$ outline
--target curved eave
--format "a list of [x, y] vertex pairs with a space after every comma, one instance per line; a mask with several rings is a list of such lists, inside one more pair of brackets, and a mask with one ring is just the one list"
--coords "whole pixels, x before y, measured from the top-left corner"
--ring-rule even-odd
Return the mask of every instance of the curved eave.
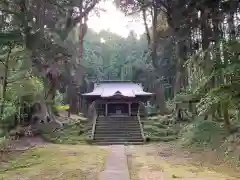
[[149, 98], [155, 95], [154, 93], [147, 93], [141, 94], [137, 94], [133, 96], [121, 95], [116, 96], [116, 95], [103, 96], [89, 93], [84, 94], [80, 95], [86, 98], [96, 97], [105, 98], [132, 98], [143, 97], [147, 97]]
[[142, 93], [136, 94], [134, 95], [137, 96], [151, 96], [155, 95], [155, 93], [143, 92]]
[[[145, 92], [141, 93], [137, 93], [133, 95], [128, 95], [130, 96], [126, 95], [121, 95], [119, 96], [125, 97], [129, 97], [144, 96], [153, 96], [156, 94], [152, 93]], [[93, 96], [108, 97], [113, 97], [117, 95], [110, 95], [104, 96], [99, 94], [87, 93], [83, 93], [85, 94], [81, 94], [81, 96]]]
[[88, 97], [93, 96], [101, 96], [97, 94], [87, 93], [83, 93], [85, 94], [81, 94], [81, 96], [87, 96], [85, 97], [90, 96]]

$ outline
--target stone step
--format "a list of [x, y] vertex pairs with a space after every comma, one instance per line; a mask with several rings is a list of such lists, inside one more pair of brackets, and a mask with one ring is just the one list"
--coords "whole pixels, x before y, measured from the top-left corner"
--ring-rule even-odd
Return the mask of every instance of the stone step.
[[95, 122], [100, 123], [109, 123], [109, 124], [113, 123], [124, 124], [129, 124], [127, 123], [134, 124], [139, 124], [139, 122], [137, 121], [100, 121], [98, 120]]
[[140, 128], [140, 125], [117, 125], [119, 124], [112, 125], [108, 124], [110, 125], [102, 125], [96, 124], [96, 128], [100, 127], [101, 128], [106, 128], [107, 129], [112, 127], [113, 128], [124, 128], [122, 129], [131, 128]]
[[96, 128], [95, 131], [95, 133], [99, 133], [97, 132], [102, 133], [106, 132], [109, 133], [118, 133], [122, 134], [129, 133], [133, 132], [131, 133], [141, 132], [140, 128], [125, 129], [124, 128], [118, 129], [114, 128], [116, 129], [112, 128], [114, 129], [109, 128], [109, 129], [100, 128]]
[[98, 117], [97, 121], [108, 122], [127, 122], [125, 121], [132, 122], [136, 122], [134, 121], [138, 122], [138, 120], [136, 119], [99, 119]]
[[104, 131], [109, 132], [117, 132], [115, 131], [120, 132], [126, 132], [137, 131], [141, 131], [140, 127], [125, 128], [113, 127], [106, 127], [108, 128], [102, 127], [96, 127], [95, 129], [95, 133], [97, 131], [104, 132], [102, 131], [106, 132]]
[[118, 121], [122, 122], [129, 121], [137, 121], [138, 123], [138, 120], [136, 119], [99, 119], [98, 117], [97, 121], [103, 121], [114, 122]]
[[128, 134], [132, 135], [141, 134], [141, 131], [140, 130], [132, 131], [97, 131], [99, 130], [95, 131], [95, 134], [102, 135], [100, 134], [108, 135], [112, 135], [117, 134], [121, 135]]
[[106, 145], [141, 145], [145, 143], [143, 142], [116, 142], [112, 141], [114, 142], [107, 141], [109, 142], [105, 142], [93, 141], [92, 144], [105, 146]]
[[94, 127], [99, 128], [107, 128], [105, 129], [114, 128], [119, 128], [117, 129], [121, 128], [123, 129], [132, 128], [140, 128], [140, 127], [139, 123], [138, 125], [116, 125], [118, 124], [112, 125], [102, 125], [96, 124], [96, 126]]
[[116, 124], [114, 123], [121, 124], [139, 124], [139, 122], [138, 121], [134, 122], [136, 121], [119, 121], [121, 122], [117, 121], [96, 121], [97, 123], [102, 124]]
[[129, 133], [133, 132], [133, 133], [137, 132], [141, 132], [140, 128], [130, 128], [132, 129], [128, 128], [129, 129], [121, 128], [113, 128], [109, 127], [109, 129], [101, 128], [97, 128], [95, 129], [95, 133], [99, 133], [97, 132], [104, 133], [104, 132], [111, 133], [117, 133], [119, 132], [120, 134]]
[[92, 144], [95, 145], [102, 146], [106, 146], [110, 145], [108, 146], [113, 145], [126, 145], [124, 146], [131, 145], [141, 145], [145, 143], [143, 142], [112, 142], [108, 141], [110, 142], [105, 142], [93, 141]]
[[92, 144], [101, 145], [112, 145], [116, 144], [114, 145], [118, 144], [131, 145], [136, 145], [134, 144], [139, 145], [144, 144], [144, 141], [136, 141], [138, 142], [134, 141], [93, 141]]
[[115, 117], [117, 118], [113, 118], [99, 117], [96, 123], [94, 138], [93, 142], [99, 145], [100, 144], [104, 145], [123, 144], [143, 144], [144, 141], [141, 132], [140, 126], [138, 120], [132, 117], [128, 118], [124, 117], [123, 118]]
[[121, 125], [127, 124], [131, 124], [129, 125], [134, 124], [139, 124], [139, 122], [98, 122], [97, 120], [96, 124], [121, 124], [119, 125], [123, 124]]
[[138, 120], [136, 119], [99, 119], [98, 117], [97, 121], [108, 122], [123, 122], [128, 121], [129, 122], [133, 122], [137, 121], [138, 123]]
[[133, 134], [132, 136], [125, 134], [126, 135], [122, 134], [115, 133], [114, 136], [110, 136], [113, 134], [96, 134], [96, 132], [94, 137], [104, 136], [105, 137], [111, 137], [115, 138], [122, 137], [128, 137], [126, 138], [131, 137], [129, 138], [134, 137], [141, 137], [143, 136], [139, 133], [140, 134]]
[[106, 122], [102, 123], [104, 122], [99, 123], [101, 122], [96, 122], [96, 125], [118, 125], [122, 126], [135, 125], [139, 125], [139, 123], [134, 123], [136, 122], [132, 123], [122, 123], [116, 122], [112, 123]]
[[101, 126], [97, 126], [96, 125], [95, 130], [106, 131], [117, 131], [115, 130], [122, 131], [126, 131], [139, 130], [140, 132], [140, 127], [136, 126], [130, 127], [122, 127], [114, 126], [116, 127], [111, 126], [107, 126], [105, 127]]
[[138, 116], [101, 116], [100, 114], [99, 118], [106, 119], [120, 119], [118, 118], [127, 119], [125, 118], [130, 119]]
[[120, 127], [124, 128], [129, 127], [140, 127], [140, 125], [138, 124], [128, 124], [130, 125], [126, 124], [96, 124], [96, 127], [108, 127], [106, 128], [113, 127]]
[[112, 120], [117, 119], [135, 119], [138, 117], [134, 116], [127, 116], [123, 117], [122, 115], [122, 117], [118, 116], [112, 117], [108, 117], [104, 116], [106, 117], [102, 116], [99, 116], [98, 119], [104, 119], [102, 120], [107, 119], [114, 119]]
[[101, 141], [93, 141], [92, 144], [99, 145], [122, 145], [120, 144], [127, 145], [140, 145], [144, 144], [144, 141], [134, 142], [133, 140], [132, 142], [130, 141], [126, 142], [128, 141], [121, 142], [117, 141], [103, 141], [105, 142]]
[[128, 131], [130, 132], [126, 131], [117, 132], [115, 131], [105, 131], [107, 132], [103, 131], [95, 131], [95, 134], [100, 135], [120, 135], [118, 136], [123, 135], [141, 135], [141, 132], [139, 131]]
[[124, 134], [126, 135], [122, 134], [116, 134], [118, 133], [114, 134], [100, 134], [96, 133], [94, 137], [112, 137], [116, 138], [121, 137], [142, 137], [142, 134], [141, 133], [137, 134]]
[[100, 137], [96, 136], [96, 138], [94, 135], [94, 140], [105, 141], [122, 141], [120, 142], [125, 141], [134, 141], [138, 142], [139, 141], [143, 141], [143, 139], [140, 135], [140, 137]]
[[142, 136], [130, 136], [132, 137], [128, 136], [129, 137], [125, 136], [97, 136], [93, 138], [95, 139], [93, 140], [105, 141], [109, 141], [109, 140], [113, 141], [111, 140], [118, 141], [141, 141], [143, 139]]
[[97, 137], [103, 136], [106, 137], [104, 136], [113, 137], [137, 137], [135, 136], [139, 137], [140, 136], [141, 138], [142, 134], [140, 132], [136, 133], [124, 133], [126, 134], [120, 133], [122, 134], [118, 133], [114, 132], [116, 133], [95, 133], [96, 138]]
[[141, 131], [139, 127], [125, 128], [110, 127], [109, 126], [107, 130], [104, 126], [104, 128], [100, 127], [96, 128], [95, 127], [95, 132], [116, 132], [114, 133], [119, 132], [134, 132], [139, 131], [139, 132]]

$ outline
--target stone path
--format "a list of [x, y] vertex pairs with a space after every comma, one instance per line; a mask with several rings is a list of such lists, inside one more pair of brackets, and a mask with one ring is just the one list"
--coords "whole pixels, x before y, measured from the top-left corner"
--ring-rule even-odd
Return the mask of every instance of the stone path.
[[104, 171], [102, 172], [100, 176], [100, 180], [130, 180], [128, 168], [127, 162], [127, 158], [125, 154], [125, 150], [124, 145], [114, 145], [110, 147], [111, 151], [107, 160], [106, 166]]

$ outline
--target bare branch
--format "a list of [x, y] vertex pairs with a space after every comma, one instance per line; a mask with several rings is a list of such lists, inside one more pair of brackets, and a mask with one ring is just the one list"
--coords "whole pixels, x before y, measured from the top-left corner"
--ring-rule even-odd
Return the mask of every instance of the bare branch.
[[0, 59], [0, 63], [2, 63], [6, 68], [6, 65], [4, 61], [5, 60]]
[[[66, 37], [73, 28], [79, 23], [80, 23], [80, 22], [84, 17], [88, 16], [88, 15], [90, 12], [95, 6], [99, 1], [100, 0], [93, 0], [93, 2], [87, 7], [86, 8], [81, 14], [80, 12], [80, 15], [73, 19], [72, 19], [70, 24], [66, 25], [63, 37]], [[71, 12], [73, 13], [73, 10], [71, 11], [70, 10], [69, 16]]]

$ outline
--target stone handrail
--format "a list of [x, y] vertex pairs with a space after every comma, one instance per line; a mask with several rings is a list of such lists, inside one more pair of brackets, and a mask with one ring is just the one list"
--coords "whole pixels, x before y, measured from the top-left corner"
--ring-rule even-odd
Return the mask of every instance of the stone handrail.
[[93, 120], [92, 126], [91, 137], [90, 137], [92, 141], [94, 138], [94, 137], [96, 126], [97, 119], [97, 115], [98, 114], [94, 113], [93, 119], [92, 122]]
[[145, 142], [145, 137], [143, 129], [143, 127], [142, 123], [140, 119], [140, 116], [138, 114], [137, 119], [139, 123], [142, 137], [144, 140]]

